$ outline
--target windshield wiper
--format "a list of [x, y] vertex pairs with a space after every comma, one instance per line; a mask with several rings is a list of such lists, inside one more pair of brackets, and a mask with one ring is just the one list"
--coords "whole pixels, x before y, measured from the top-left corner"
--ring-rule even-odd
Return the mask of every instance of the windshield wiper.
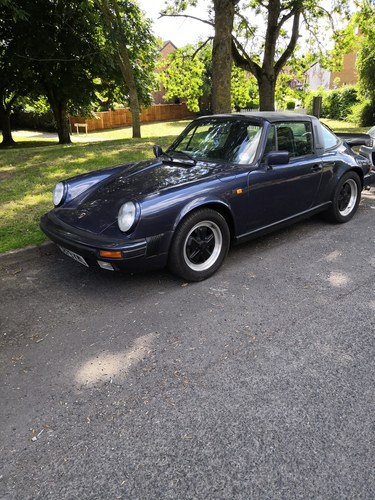
[[165, 156], [171, 161], [173, 161], [173, 157], [168, 153], [164, 151], [163, 151], [161, 156]]
[[[173, 160], [177, 160], [179, 159], [174, 156], [173, 157], [173, 153], [178, 153], [176, 154], [181, 155], [189, 160], [195, 165], [198, 162], [191, 155], [183, 151], [177, 150], [172, 150], [167, 152], [168, 156], [172, 158]], [[172, 152], [172, 156], [171, 154]]]

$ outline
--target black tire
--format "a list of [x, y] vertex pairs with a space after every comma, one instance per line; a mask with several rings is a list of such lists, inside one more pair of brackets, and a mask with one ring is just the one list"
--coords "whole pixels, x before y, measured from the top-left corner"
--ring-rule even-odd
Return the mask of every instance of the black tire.
[[168, 267], [172, 273], [188, 281], [200, 281], [205, 279], [212, 275], [222, 264], [228, 252], [230, 243], [230, 232], [225, 218], [219, 213], [212, 209], [206, 208], [197, 210], [186, 216], [178, 226], [173, 239], [170, 250]]
[[362, 188], [360, 179], [357, 173], [353, 172], [347, 172], [340, 180], [335, 190], [331, 206], [327, 213], [327, 218], [333, 222], [342, 223], [348, 222], [353, 217], [357, 210], [361, 197], [361, 192]]

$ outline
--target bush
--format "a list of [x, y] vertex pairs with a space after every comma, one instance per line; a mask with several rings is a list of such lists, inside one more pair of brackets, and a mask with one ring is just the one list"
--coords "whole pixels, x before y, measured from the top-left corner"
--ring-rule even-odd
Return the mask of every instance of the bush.
[[339, 89], [325, 90], [322, 88], [315, 91], [309, 91], [305, 93], [304, 100], [305, 106], [310, 114], [312, 113], [312, 104], [314, 96], [322, 96], [322, 102], [321, 117], [342, 120], [348, 119], [348, 116], [351, 112], [351, 110], [354, 105], [359, 103], [358, 88], [355, 86], [350, 86], [348, 85]]
[[35, 110], [33, 111], [26, 111], [22, 108], [16, 108], [14, 112], [11, 116], [11, 125], [13, 129], [27, 129], [54, 132], [57, 130], [55, 121], [52, 110], [50, 110], [39, 112]]
[[304, 108], [306, 108], [308, 114], [312, 114], [313, 110], [313, 98], [317, 96], [321, 96], [322, 100], [321, 117], [328, 117], [328, 109], [326, 105], [327, 101], [327, 97], [328, 91], [327, 91], [322, 88], [317, 89], [319, 90], [305, 92], [303, 99]]
[[355, 123], [359, 126], [364, 127], [372, 127], [375, 122], [375, 100], [367, 99], [363, 101], [352, 106], [350, 112], [347, 116], [347, 120], [351, 122]]
[[291, 100], [290, 100], [286, 102], [286, 109], [289, 110], [294, 110], [296, 106], [295, 101]]
[[350, 113], [352, 106], [359, 102], [358, 95], [358, 88], [349, 85], [338, 89], [331, 90], [327, 92], [326, 101], [325, 105], [327, 110], [327, 117], [332, 119], [341, 120], [345, 120]]

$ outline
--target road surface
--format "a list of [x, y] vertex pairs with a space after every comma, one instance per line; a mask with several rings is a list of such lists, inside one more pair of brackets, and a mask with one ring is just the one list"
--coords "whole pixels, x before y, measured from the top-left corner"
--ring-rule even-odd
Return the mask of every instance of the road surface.
[[374, 442], [375, 230], [375, 195], [365, 194], [356, 218], [345, 225], [332, 225], [316, 218], [232, 249], [223, 268], [210, 279], [198, 284], [187, 284], [164, 272], [132, 276], [89, 270], [57, 252], [14, 264], [0, 264], [0, 377], [0, 498], [9, 499], [250, 499], [331, 499], [344, 498], [371, 499], [375, 497]]

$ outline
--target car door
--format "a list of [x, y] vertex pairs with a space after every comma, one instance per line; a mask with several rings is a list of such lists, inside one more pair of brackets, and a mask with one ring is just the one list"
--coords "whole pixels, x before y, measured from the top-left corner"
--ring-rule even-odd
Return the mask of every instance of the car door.
[[[311, 121], [277, 122], [270, 128], [262, 163], [259, 168], [250, 172], [248, 178], [249, 209], [248, 232], [295, 216], [309, 210], [312, 206], [318, 190], [321, 178], [322, 165], [320, 161], [320, 157], [315, 154]], [[267, 166], [266, 161], [267, 153], [272, 151], [287, 151], [290, 155], [289, 162], [281, 165]]]

